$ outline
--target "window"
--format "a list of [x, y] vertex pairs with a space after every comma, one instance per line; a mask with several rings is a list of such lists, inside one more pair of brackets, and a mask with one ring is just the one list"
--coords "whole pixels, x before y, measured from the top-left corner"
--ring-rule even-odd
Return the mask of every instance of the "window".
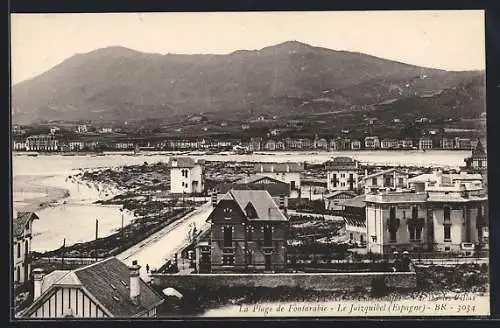
[[445, 225], [444, 228], [444, 240], [447, 241], [451, 240], [451, 226], [449, 225]]
[[386, 176], [385, 179], [385, 181], [384, 186], [386, 187], [390, 187], [391, 185], [391, 178], [390, 176]]
[[333, 174], [332, 177], [332, 181], [331, 181], [333, 185], [333, 187], [337, 187], [337, 183], [339, 182], [337, 178], [337, 174]]
[[377, 184], [377, 178], [372, 178], [372, 186], [376, 186]]
[[399, 186], [403, 186], [404, 184], [404, 179], [402, 178], [398, 178], [398, 184]]
[[234, 256], [232, 255], [223, 255], [222, 260], [222, 264], [225, 266], [230, 266], [234, 265]]
[[266, 226], [265, 228], [264, 226], [264, 246], [269, 247], [273, 246], [272, 245], [272, 230], [270, 226]]
[[350, 233], [350, 240], [353, 240], [353, 233]]
[[247, 229], [247, 239], [248, 241], [252, 241], [252, 237], [253, 227], [248, 226]]
[[478, 167], [482, 167], [483, 165], [482, 164], [482, 160], [478, 160]]
[[416, 206], [415, 205], [412, 209], [412, 219], [416, 220], [418, 217], [418, 207]]
[[396, 218], [396, 209], [395, 207], [391, 207], [390, 210], [389, 227], [390, 237], [390, 241], [392, 242], [396, 242], [397, 240], [397, 231], [399, 227], [399, 223], [397, 219]]
[[230, 226], [225, 226], [223, 229], [223, 235], [224, 243], [224, 247], [232, 247], [232, 227]]
[[341, 178], [345, 178], [345, 174], [341, 174]]
[[444, 207], [444, 222], [450, 222], [451, 220], [451, 211], [449, 207]]
[[345, 187], [345, 182], [342, 182], [341, 185], [341, 187]]
[[29, 249], [28, 244], [28, 240], [26, 240], [25, 243], [25, 256], [27, 256], [29, 252], [28, 247]]
[[271, 255], [265, 255], [265, 270], [270, 270], [271, 268]]
[[20, 258], [21, 256], [21, 245], [19, 242], [17, 245], [17, 258]]

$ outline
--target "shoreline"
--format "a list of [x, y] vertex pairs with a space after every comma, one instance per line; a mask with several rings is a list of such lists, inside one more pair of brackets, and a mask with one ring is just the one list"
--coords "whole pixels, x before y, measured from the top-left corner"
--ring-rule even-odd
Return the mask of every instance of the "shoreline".
[[57, 206], [59, 201], [63, 200], [69, 197], [70, 193], [69, 189], [44, 184], [42, 181], [58, 176], [54, 174], [50, 175], [18, 175], [12, 178], [12, 193], [24, 193], [43, 194], [43, 196], [35, 197], [29, 197], [18, 200], [13, 199], [13, 207], [16, 208], [16, 203], [20, 203], [24, 205], [19, 207], [18, 206], [17, 211], [38, 211], [44, 209], [53, 205]]

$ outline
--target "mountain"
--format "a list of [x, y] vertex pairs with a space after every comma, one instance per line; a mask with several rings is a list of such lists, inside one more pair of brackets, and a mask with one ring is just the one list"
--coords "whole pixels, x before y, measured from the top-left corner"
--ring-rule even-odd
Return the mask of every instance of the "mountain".
[[[53, 119], [76, 120], [97, 120], [101, 119], [124, 120], [164, 118], [191, 113], [216, 112], [226, 117], [239, 111], [253, 115], [257, 113], [273, 113], [282, 115], [308, 113], [336, 110], [351, 110], [374, 104], [431, 94], [437, 94], [472, 79], [484, 87], [484, 72], [451, 72], [414, 66], [358, 53], [315, 47], [295, 41], [290, 41], [253, 51], [241, 50], [225, 55], [210, 55], [148, 54], [121, 47], [111, 47], [73, 56], [43, 74], [13, 86], [12, 91], [13, 122], [27, 123]], [[479, 113], [485, 110], [480, 106], [467, 110]]]

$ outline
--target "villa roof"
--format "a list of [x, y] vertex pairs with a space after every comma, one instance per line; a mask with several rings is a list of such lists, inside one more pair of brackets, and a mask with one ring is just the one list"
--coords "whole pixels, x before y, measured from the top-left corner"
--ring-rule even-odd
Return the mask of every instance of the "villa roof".
[[350, 195], [348, 196], [355, 197], [356, 195], [356, 193], [352, 191], [346, 190], [339, 190], [332, 192], [332, 193], [325, 196], [328, 199], [332, 199], [340, 195], [345, 194]]
[[198, 164], [202, 164], [202, 161], [196, 161], [193, 159], [189, 157], [173, 157], [169, 159], [169, 161], [168, 165], [171, 169], [172, 167], [181, 168], [192, 168], [196, 165]]
[[68, 286], [75, 288], [80, 288], [98, 303], [108, 315], [115, 317], [132, 317], [152, 309], [156, 306], [163, 302], [163, 298], [159, 295], [140, 278], [140, 292], [138, 304], [133, 303], [130, 297], [130, 276], [129, 267], [124, 263], [114, 257], [105, 260], [73, 270], [57, 270], [47, 275], [44, 279], [42, 285], [42, 295], [25, 311], [25, 315], [29, 315], [35, 311], [57, 288]]
[[36, 219], [39, 219], [37, 215], [33, 212], [19, 212], [16, 214], [18, 215], [13, 218], [13, 232], [15, 237], [23, 236], [22, 235], [25, 228], [25, 227], [29, 221], [32, 221]]
[[[386, 170], [381, 171], [368, 175], [362, 178], [364, 179], [364, 180], [373, 178], [378, 176], [387, 174], [392, 173], [396, 171], [398, 171], [399, 170], [395, 168], [391, 168]], [[400, 173], [399, 171], [398, 173]]]
[[228, 194], [238, 205], [245, 214], [245, 209], [250, 203], [255, 209], [256, 214], [257, 218], [248, 218], [251, 220], [280, 221], [289, 221], [283, 214], [280, 210], [271, 196], [267, 191], [263, 190], [231, 190]]
[[365, 195], [360, 195], [349, 199], [347, 199], [341, 204], [345, 207], [354, 207], [363, 208], [366, 206], [365, 201]]
[[254, 171], [257, 172], [278, 172], [282, 173], [289, 172], [299, 172], [303, 171], [303, 164], [301, 163], [258, 163], [254, 165]]
[[325, 165], [326, 169], [339, 170], [350, 170], [357, 169], [357, 162], [353, 159], [349, 157], [336, 157], [331, 160], [326, 162]]
[[[465, 174], [461, 173], [463, 174], [443, 174], [443, 177], [446, 178], [453, 180], [451, 181], [462, 180], [482, 180], [482, 178], [481, 174]], [[430, 173], [426, 173], [428, 174], [422, 174], [415, 177], [409, 179], [408, 182], [411, 183], [437, 182], [438, 178], [436, 174]]]

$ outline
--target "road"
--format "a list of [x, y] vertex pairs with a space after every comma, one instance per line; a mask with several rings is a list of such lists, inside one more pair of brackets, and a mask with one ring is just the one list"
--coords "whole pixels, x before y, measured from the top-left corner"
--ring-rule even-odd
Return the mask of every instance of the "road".
[[206, 220], [213, 209], [209, 201], [207, 203], [199, 207], [193, 212], [169, 226], [154, 234], [145, 240], [121, 253], [116, 257], [128, 265], [132, 265], [132, 261], [136, 260], [141, 267], [140, 274], [144, 281], [149, 281], [149, 277], [146, 271], [147, 263], [151, 269], [159, 268], [178, 251], [188, 243], [187, 238], [190, 224], [194, 223], [199, 231], [205, 231], [209, 226]]

